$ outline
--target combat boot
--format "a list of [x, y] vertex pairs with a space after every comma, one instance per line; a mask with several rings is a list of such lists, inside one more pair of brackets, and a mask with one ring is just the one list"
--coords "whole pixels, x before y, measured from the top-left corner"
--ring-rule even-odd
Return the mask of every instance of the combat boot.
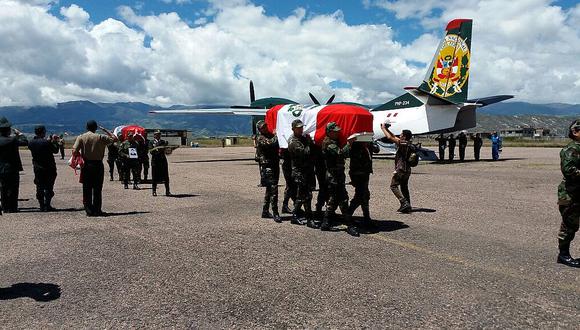
[[320, 230], [325, 231], [329, 231], [331, 227], [330, 221], [329, 216], [330, 218], [330, 213], [328, 210], [324, 212], [324, 214], [323, 219], [320, 228]]
[[263, 209], [261, 217], [265, 219], [269, 219], [274, 217], [272, 215], [269, 211], [269, 210], [268, 206], [264, 206]]
[[557, 263], [563, 264], [572, 267], [576, 268], [580, 268], [580, 260], [572, 258], [569, 251], [569, 244], [563, 243], [561, 240], [559, 243], [560, 247], [560, 251], [557, 258]]
[[291, 219], [291, 224], [300, 225], [304, 225], [304, 218], [298, 215], [298, 211], [295, 211], [293, 214], [292, 221]]
[[282, 213], [288, 214], [292, 214], [292, 210], [289, 208], [287, 200], [284, 204], [283, 202], [282, 209]]
[[57, 210], [55, 208], [51, 206], [51, 203], [52, 197], [47, 197], [45, 203], [45, 211], [48, 212], [53, 212]]
[[124, 183], [124, 189], [128, 189], [128, 183]]
[[276, 210], [273, 215], [273, 218], [276, 223], [282, 223], [282, 220], [278, 212]]
[[165, 182], [165, 196], [170, 196], [172, 195], [170, 191], [170, 187], [168, 182]]
[[402, 213], [407, 214], [411, 213], [412, 209], [411, 205], [405, 200], [402, 204], [401, 202], [401, 207], [396, 211]]
[[356, 225], [352, 224], [351, 224], [347, 226], [347, 230], [346, 230], [348, 234], [355, 237], [359, 237], [360, 235], [360, 234]]
[[135, 183], [133, 184], [133, 188], [131, 189], [136, 190], [140, 190], [139, 186]]
[[152, 196], [157, 196], [156, 187], [157, 186], [153, 186], [152, 189]]
[[320, 223], [314, 218], [313, 217], [311, 213], [309, 214], [307, 214], [307, 224], [306, 224], [309, 228], [318, 229], [320, 228]]

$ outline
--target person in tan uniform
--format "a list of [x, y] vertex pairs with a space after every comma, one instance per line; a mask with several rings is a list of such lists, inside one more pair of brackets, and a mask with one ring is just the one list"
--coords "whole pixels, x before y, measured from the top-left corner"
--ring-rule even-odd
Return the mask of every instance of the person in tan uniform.
[[[98, 126], [96, 121], [91, 120], [86, 123], [87, 132], [77, 137], [73, 147], [73, 154], [76, 155], [80, 154], [84, 161], [84, 165], [81, 171], [83, 190], [83, 203], [87, 216], [101, 216], [105, 215], [102, 210], [102, 190], [104, 175], [104, 169], [103, 160], [106, 147], [117, 140], [117, 137], [105, 128]], [[98, 127], [107, 134], [105, 135], [95, 133]]]

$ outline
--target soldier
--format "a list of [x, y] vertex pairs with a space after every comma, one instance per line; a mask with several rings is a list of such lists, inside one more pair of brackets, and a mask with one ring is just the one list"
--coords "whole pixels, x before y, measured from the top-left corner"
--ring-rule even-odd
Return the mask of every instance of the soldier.
[[138, 153], [137, 149], [139, 148], [137, 141], [135, 141], [134, 135], [131, 131], [127, 135], [127, 139], [120, 145], [119, 156], [123, 158], [123, 167], [124, 171], [123, 175], [124, 183], [124, 188], [128, 190], [128, 184], [131, 174], [133, 175], [133, 189], [137, 190], [141, 189], [138, 187], [139, 179], [139, 167], [140, 165], [138, 157]]
[[[277, 136], [269, 132], [266, 122], [263, 119], [257, 122], [256, 127], [259, 134], [256, 141], [256, 147], [258, 151], [260, 167], [266, 188], [262, 214], [262, 218], [272, 218], [273, 216], [275, 222], [281, 223], [281, 219], [278, 210], [278, 184], [280, 171], [279, 162], [279, 146]], [[269, 211], [271, 204], [272, 214]]]
[[447, 138], [444, 137], [443, 134], [441, 134], [434, 140], [438, 141], [439, 153], [439, 159], [440, 161], [444, 161], [445, 159], [445, 150], [447, 146]]
[[390, 187], [393, 193], [398, 199], [401, 205], [397, 212], [406, 213], [410, 213], [412, 209], [410, 201], [410, 195], [408, 187], [408, 184], [411, 173], [411, 167], [408, 162], [409, 157], [412, 150], [412, 143], [411, 145], [412, 134], [410, 130], [403, 130], [399, 137], [398, 137], [389, 131], [390, 123], [381, 124], [381, 128], [386, 138], [397, 145], [397, 151], [395, 157], [395, 170], [392, 178]]
[[289, 151], [286, 147], [285, 149], [280, 149], [280, 154], [282, 161], [282, 170], [286, 185], [285, 184], [284, 196], [282, 206], [282, 213], [290, 214], [293, 211], [289, 208], [288, 204], [291, 199], [294, 204], [296, 197], [296, 187], [294, 182], [292, 178], [292, 164]]
[[107, 161], [109, 168], [110, 177], [110, 181], [114, 181], [114, 172], [115, 164], [117, 161], [118, 156], [119, 158], [119, 148], [117, 144], [118, 143], [113, 143], [107, 146], [108, 152], [107, 157]]
[[64, 160], [65, 156], [65, 147], [64, 134], [62, 134], [59, 136], [58, 143], [59, 149], [61, 157], [61, 160]]
[[138, 156], [139, 164], [138, 168], [139, 174], [139, 178], [141, 178], [141, 171], [143, 174], [143, 180], [144, 182], [148, 180], [149, 168], [150, 167], [149, 160], [150, 162], [149, 156], [148, 149], [150, 141], [143, 136], [139, 136], [140, 138], [138, 141]]
[[320, 227], [321, 230], [329, 230], [331, 226], [330, 222], [335, 213], [336, 209], [340, 208], [344, 221], [348, 224], [347, 231], [351, 236], [359, 236], [358, 228], [352, 221], [348, 206], [348, 194], [346, 190], [345, 159], [349, 156], [351, 141], [341, 149], [338, 141], [341, 128], [334, 122], [329, 122], [326, 127], [326, 136], [322, 143], [322, 150], [326, 165], [326, 180], [328, 188], [329, 199], [322, 223]]
[[474, 142], [474, 156], [475, 160], [479, 160], [480, 158], [480, 151], [482, 147], [483, 143], [483, 141], [480, 135], [480, 133], [476, 133], [475, 135], [476, 136], [472, 138]]
[[562, 149], [560, 153], [561, 163], [561, 170], [564, 177], [558, 188], [558, 200], [559, 210], [562, 217], [562, 221], [558, 236], [559, 254], [557, 258], [557, 263], [580, 268], [580, 260], [572, 258], [570, 254], [570, 244], [579, 228], [580, 220], [580, 119], [573, 121], [569, 128], [569, 136], [572, 140], [569, 144]]
[[157, 197], [157, 184], [163, 182], [165, 186], [165, 196], [171, 196], [169, 181], [168, 164], [164, 147], [168, 145], [167, 141], [161, 139], [161, 133], [158, 129], [154, 134], [154, 138], [152, 142], [150, 142], [151, 164], [152, 170], [152, 195]]
[[57, 172], [54, 154], [58, 154], [59, 150], [59, 137], [56, 135], [52, 136], [50, 140], [46, 140], [46, 129], [43, 125], [35, 127], [35, 136], [33, 140], [29, 142], [28, 147], [31, 152], [33, 165], [34, 177], [34, 182], [36, 186], [36, 197], [39, 202], [41, 212], [46, 212], [55, 210], [51, 205], [51, 201], [54, 195], [53, 187], [57, 176]]
[[465, 152], [467, 145], [467, 136], [465, 131], [463, 131], [459, 133], [457, 139], [459, 143], [459, 155], [460, 161], [464, 161], [465, 159]]
[[[81, 154], [84, 161], [84, 165], [81, 171], [83, 188], [83, 202], [87, 216], [101, 216], [105, 214], [102, 211], [102, 188], [104, 176], [104, 172], [103, 159], [106, 146], [117, 141], [117, 137], [106, 129], [97, 125], [96, 121], [91, 120], [86, 123], [87, 132], [77, 137], [73, 147], [73, 155]], [[107, 136], [95, 133], [98, 127], [105, 132]]]
[[454, 160], [455, 151], [456, 143], [456, 139], [453, 134], [450, 134], [448, 138], [449, 154], [449, 160], [452, 161]]
[[23, 170], [19, 152], [19, 146], [24, 146], [28, 144], [26, 139], [17, 129], [13, 129], [15, 136], [10, 136], [12, 131], [10, 122], [4, 117], [0, 117], [0, 194], [2, 209], [5, 213], [11, 213], [18, 212], [19, 178], [19, 172]]
[[[295, 224], [303, 225], [307, 219], [312, 221], [312, 212], [311, 207], [312, 193], [310, 185], [311, 177], [313, 172], [312, 168], [311, 149], [313, 143], [311, 139], [308, 135], [303, 135], [303, 123], [299, 118], [292, 122], [293, 135], [290, 137], [288, 147], [292, 163], [292, 177], [296, 186], [296, 199], [294, 205], [293, 217], [290, 223]], [[304, 207], [305, 216], [301, 215], [301, 207]]]
[[360, 142], [356, 142], [352, 144], [350, 152], [350, 165], [349, 174], [351, 182], [355, 189], [355, 193], [349, 205], [349, 214], [353, 214], [356, 209], [361, 206], [364, 220], [366, 224], [371, 224], [372, 220], [370, 216], [369, 203], [370, 199], [369, 182], [371, 173], [373, 173], [372, 164], [372, 153], [378, 153], [379, 149], [378, 145], [374, 143]]

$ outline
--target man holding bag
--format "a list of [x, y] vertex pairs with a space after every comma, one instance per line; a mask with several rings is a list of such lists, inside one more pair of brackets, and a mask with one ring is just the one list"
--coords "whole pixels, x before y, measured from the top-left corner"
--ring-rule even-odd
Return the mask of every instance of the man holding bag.
[[[83, 202], [87, 216], [101, 216], [105, 214], [102, 211], [102, 189], [104, 177], [104, 169], [103, 160], [106, 147], [117, 140], [116, 136], [106, 129], [98, 126], [96, 121], [91, 120], [86, 123], [87, 132], [77, 137], [73, 147], [73, 155], [81, 155], [84, 161], [84, 165], [81, 171], [83, 188]], [[95, 133], [98, 127], [107, 134], [105, 135]]]

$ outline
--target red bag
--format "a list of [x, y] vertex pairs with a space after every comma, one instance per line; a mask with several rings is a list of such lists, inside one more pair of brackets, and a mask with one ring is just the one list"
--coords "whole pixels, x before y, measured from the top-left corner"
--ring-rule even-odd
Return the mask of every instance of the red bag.
[[[75, 155], [74, 153], [69, 160], [68, 163], [69, 166], [74, 169], [75, 173], [75, 175], [78, 175], [77, 170], [81, 170], [84, 165], [84, 160], [80, 154]], [[82, 179], [82, 174], [81, 176], [81, 181]]]

